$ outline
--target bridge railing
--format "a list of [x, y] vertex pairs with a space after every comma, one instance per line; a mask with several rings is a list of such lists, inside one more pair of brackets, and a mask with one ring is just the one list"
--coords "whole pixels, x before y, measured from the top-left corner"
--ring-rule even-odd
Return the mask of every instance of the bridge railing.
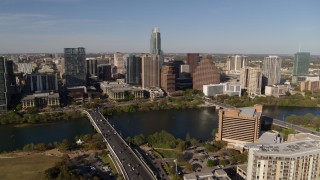
[[[120, 159], [114, 151], [112, 147], [110, 145], [105, 137], [102, 133], [100, 129], [97, 125], [88, 111], [84, 110], [85, 114], [89, 117], [90, 121], [97, 131], [97, 132], [101, 134], [103, 138], [106, 143], [108, 148], [111, 152], [116, 161], [114, 162], [117, 162], [119, 168], [124, 177], [124, 178], [129, 180], [130, 179], [123, 165], [120, 160]], [[102, 117], [104, 118], [103, 115]]]

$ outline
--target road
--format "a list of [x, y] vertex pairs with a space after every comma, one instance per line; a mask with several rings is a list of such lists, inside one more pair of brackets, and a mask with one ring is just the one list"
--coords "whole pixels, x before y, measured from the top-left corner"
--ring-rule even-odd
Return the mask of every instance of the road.
[[87, 110], [91, 117], [94, 122], [99, 129], [100, 132], [103, 136], [106, 141], [110, 146], [114, 152], [121, 162], [123, 168], [129, 179], [147, 179], [149, 180], [156, 179], [153, 174], [148, 168], [146, 164], [135, 154], [131, 148], [122, 138], [107, 120], [103, 116], [99, 111], [95, 110]]

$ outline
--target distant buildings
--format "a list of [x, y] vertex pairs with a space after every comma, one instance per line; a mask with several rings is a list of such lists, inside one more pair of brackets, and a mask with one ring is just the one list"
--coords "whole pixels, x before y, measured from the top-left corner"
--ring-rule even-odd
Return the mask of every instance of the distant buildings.
[[126, 83], [132, 85], [141, 85], [141, 76], [142, 70], [141, 57], [140, 57], [133, 55], [129, 55], [126, 60]]
[[234, 56], [228, 56], [227, 61], [227, 74], [240, 74], [240, 70], [246, 66], [247, 66], [248, 61], [247, 56], [244, 56], [236, 55]]
[[190, 72], [192, 78], [193, 74], [194, 73], [197, 66], [200, 60], [200, 58], [199, 53], [187, 53], [186, 58], [186, 64], [189, 65], [189, 74]]
[[64, 50], [64, 54], [65, 76], [65, 80], [66, 80], [65, 84], [67, 87], [76, 86], [82, 86], [86, 85], [87, 72], [86, 63], [86, 59], [85, 48], [65, 48]]
[[300, 83], [300, 91], [304, 91], [319, 92], [320, 90], [320, 83], [319, 76], [317, 79], [319, 80], [309, 80], [301, 82]]
[[226, 94], [230, 96], [241, 96], [241, 87], [240, 83], [232, 83], [229, 82], [225, 83], [215, 84], [203, 85], [203, 93], [207, 96], [214, 96], [219, 95]]
[[8, 61], [5, 57], [0, 57], [0, 113], [2, 112], [6, 112], [11, 101], [12, 97], [11, 97], [14, 92], [15, 82], [13, 71], [13, 63], [12, 61]]
[[48, 106], [59, 106], [60, 104], [60, 100], [59, 93], [35, 93], [33, 94], [24, 96], [21, 101], [22, 107], [23, 108], [29, 108], [36, 107], [40, 108]]
[[213, 62], [212, 56], [211, 56], [208, 55], [201, 59], [201, 60], [199, 64], [196, 68], [193, 74], [193, 89], [202, 91], [203, 89], [203, 85], [210, 84], [216, 84], [220, 83], [220, 74], [215, 65]]
[[249, 150], [248, 159], [248, 164], [246, 176], [247, 180], [283, 179], [298, 180], [303, 179], [307, 180], [311, 180], [320, 179], [320, 140], [305, 140], [303, 141], [287, 142], [283, 143], [273, 144], [256, 144], [248, 145]]
[[260, 120], [262, 112], [262, 105], [255, 105], [254, 107], [250, 107], [230, 109], [225, 109], [219, 110], [219, 117], [218, 132], [216, 135], [216, 140], [220, 140], [225, 141], [232, 144], [237, 144], [254, 143], [258, 142], [258, 140], [260, 133], [260, 128], [261, 120]]
[[168, 93], [176, 91], [175, 90], [175, 83], [176, 79], [175, 70], [174, 66], [164, 65], [163, 65], [161, 69], [161, 87], [164, 91]]
[[280, 74], [282, 60], [277, 56], [267, 56], [269, 57], [265, 57], [263, 63], [263, 75], [266, 81], [264, 85], [272, 85], [279, 84], [280, 82], [281, 76], [281, 72]]
[[33, 67], [33, 63], [17, 63], [18, 69], [18, 71], [19, 73], [30, 74], [34, 71], [35, 68]]
[[265, 86], [265, 95], [268, 96], [273, 96], [278, 97], [286, 95], [287, 91], [288, 93], [290, 88], [289, 85], [284, 85], [276, 84], [278, 85], [269, 86]]
[[260, 68], [256, 67], [246, 67], [242, 69], [241, 68], [240, 79], [240, 83], [242, 88], [247, 90], [247, 93], [252, 96], [253, 95], [261, 95], [262, 81], [262, 71]]
[[142, 60], [142, 88], [159, 87], [160, 87], [160, 59], [161, 57], [159, 55], [145, 54], [141, 56]]
[[309, 68], [310, 54], [309, 52], [298, 52], [294, 54], [293, 74], [293, 76], [306, 76], [310, 73], [308, 73]]
[[114, 55], [114, 64], [117, 68], [117, 73], [124, 74], [125, 74], [125, 59], [124, 54], [120, 53], [121, 52], [116, 52]]

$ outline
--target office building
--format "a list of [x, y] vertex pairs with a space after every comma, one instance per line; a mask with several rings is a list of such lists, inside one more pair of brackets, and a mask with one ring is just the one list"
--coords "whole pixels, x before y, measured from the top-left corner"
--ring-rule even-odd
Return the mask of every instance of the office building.
[[111, 66], [112, 65], [105, 64], [101, 64], [99, 65], [98, 66], [98, 77], [99, 81], [110, 81], [112, 79]]
[[309, 52], [298, 52], [294, 54], [293, 72], [293, 76], [306, 76], [310, 73], [308, 72], [309, 68], [310, 54]]
[[143, 99], [144, 97], [144, 91], [142, 88], [130, 86], [131, 85], [123, 83], [115, 82], [101, 82], [100, 85], [100, 87], [103, 92], [103, 94], [107, 94], [110, 99], [117, 100], [132, 100], [129, 98], [138, 99]]
[[248, 164], [246, 176], [246, 180], [272, 180], [276, 179], [287, 180], [313, 180], [320, 179], [320, 140], [306, 140], [302, 141], [287, 142], [274, 144], [251, 144], [246, 146], [249, 150], [248, 157]]
[[65, 48], [64, 51], [64, 59], [65, 71], [64, 69], [65, 84], [67, 87], [78, 86], [82, 86], [86, 85], [87, 74], [86, 71], [87, 71], [86, 64], [86, 59], [85, 48], [84, 48], [78, 47], [80, 48]]
[[87, 68], [87, 76], [89, 77], [93, 76], [97, 76], [97, 59], [95, 58], [86, 58]]
[[115, 53], [114, 54], [114, 64], [117, 68], [117, 73], [124, 74], [125, 74], [125, 59], [124, 54], [120, 53], [121, 52], [117, 52]]
[[310, 80], [306, 81], [300, 82], [300, 91], [304, 92], [303, 91], [319, 92], [320, 90], [320, 80]]
[[251, 96], [257, 95], [261, 95], [262, 81], [262, 72], [261, 68], [255, 67], [245, 67], [241, 69], [240, 76], [240, 84], [242, 88], [247, 90], [247, 93]]
[[159, 55], [163, 54], [162, 53], [161, 46], [161, 40], [160, 29], [158, 27], [154, 27], [152, 30], [150, 41], [150, 54]]
[[12, 61], [8, 61], [5, 57], [0, 57], [0, 113], [2, 112], [6, 112], [11, 101], [12, 97], [10, 97], [14, 94], [15, 88], [15, 78], [13, 72], [13, 63]]
[[203, 92], [205, 95], [206, 96], [214, 96], [221, 95], [225, 94], [231, 96], [241, 96], [241, 87], [240, 83], [232, 83], [229, 82], [225, 83], [215, 84], [203, 85]]
[[267, 56], [269, 57], [265, 57], [263, 63], [263, 79], [265, 79], [265, 81], [264, 85], [273, 85], [278, 84], [280, 83], [281, 75], [281, 71], [280, 73], [282, 60], [277, 56]]
[[196, 68], [194, 72], [192, 77], [193, 79], [193, 89], [202, 91], [203, 89], [203, 85], [212, 84], [219, 84], [220, 82], [220, 74], [218, 70], [213, 62], [212, 56], [207, 55], [202, 59], [201, 60], [199, 64]]
[[34, 70], [35, 69], [33, 65], [35, 64], [29, 63], [17, 63], [18, 68], [18, 72], [21, 73], [27, 74], [31, 74]]
[[230, 74], [240, 74], [240, 70], [246, 66], [247, 66], [247, 60], [248, 62], [247, 56], [244, 56], [236, 55], [234, 56], [228, 56], [227, 59], [227, 73]]
[[29, 92], [45, 92], [54, 91], [58, 91], [58, 80], [56, 72], [55, 74], [29, 74], [26, 76], [26, 80], [25, 87], [24, 86], [25, 92], [31, 93]]
[[175, 90], [175, 83], [176, 79], [174, 66], [164, 65], [163, 65], [161, 69], [161, 87], [165, 92], [169, 94], [170, 92], [174, 92]]
[[186, 58], [186, 64], [189, 65], [189, 73], [191, 74], [191, 78], [192, 77], [195, 70], [200, 60], [199, 53], [187, 53]]
[[160, 56], [158, 55], [147, 54], [143, 54], [141, 58], [142, 58], [142, 87], [145, 88], [156, 87], [160, 87]]
[[281, 85], [277, 84], [279, 85], [267, 86], [265, 86], [265, 95], [267, 96], [271, 96], [278, 97], [286, 95], [287, 92], [289, 92], [290, 86], [288, 85]]
[[262, 112], [262, 105], [256, 105], [253, 107], [238, 108], [230, 109], [225, 109], [219, 110], [219, 117], [218, 132], [216, 135], [216, 140], [220, 140], [228, 142], [228, 143], [237, 145], [238, 144], [254, 143], [258, 142], [258, 140], [260, 133], [260, 120]]
[[126, 60], [126, 83], [132, 85], [141, 85], [141, 74], [142, 72], [141, 57], [140, 57], [133, 55], [129, 55]]

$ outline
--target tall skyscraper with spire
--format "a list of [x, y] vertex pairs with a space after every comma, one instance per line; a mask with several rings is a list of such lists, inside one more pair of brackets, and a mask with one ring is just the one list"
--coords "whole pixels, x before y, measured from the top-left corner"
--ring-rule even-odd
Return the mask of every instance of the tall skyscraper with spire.
[[161, 55], [162, 51], [161, 53], [161, 40], [160, 29], [158, 27], [154, 27], [152, 30], [150, 42], [150, 54]]

